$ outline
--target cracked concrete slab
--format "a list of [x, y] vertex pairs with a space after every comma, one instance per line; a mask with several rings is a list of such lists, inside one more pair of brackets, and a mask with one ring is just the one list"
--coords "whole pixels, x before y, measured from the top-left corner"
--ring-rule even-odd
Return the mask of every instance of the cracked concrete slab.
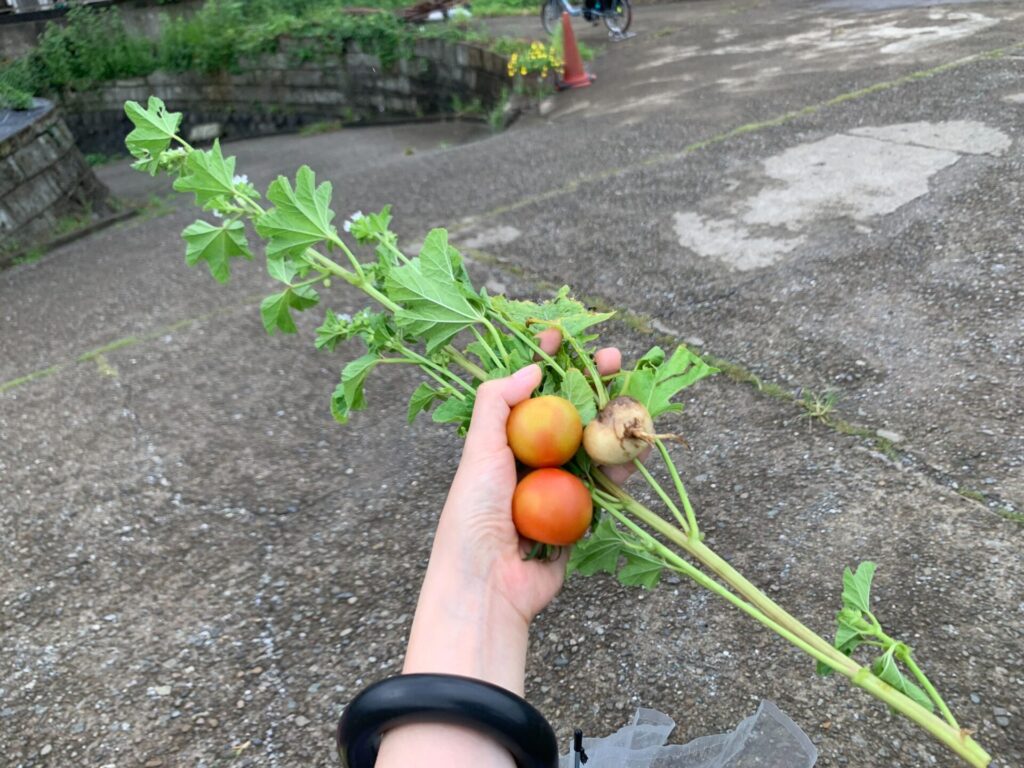
[[[691, 448], [678, 454], [692, 497], [714, 547], [799, 617], [826, 633], [838, 604], [841, 568], [869, 557], [878, 562], [878, 618], [909, 641], [961, 718], [1004, 768], [1024, 764], [1019, 696], [1023, 678], [1019, 524], [995, 512], [1024, 498], [1024, 347], [1020, 129], [1020, 57], [991, 54], [1021, 41], [1017, 5], [985, 1], [971, 9], [1000, 23], [899, 54], [877, 55], [888, 39], [808, 58], [805, 49], [687, 58], [638, 72], [653, 48], [750, 45], [815, 31], [824, 17], [840, 28], [883, 28], [895, 15], [829, 10], [819, 2], [757, 6], [699, 1], [637, 8], [636, 37], [597, 58], [595, 87], [561, 96], [551, 120], [528, 119], [497, 137], [449, 123], [230, 144], [242, 170], [259, 186], [307, 161], [334, 186], [338, 216], [392, 203], [401, 236], [414, 243], [432, 226], [455, 224], [461, 239], [483, 238], [471, 266], [477, 283], [536, 298], [548, 283], [572, 282], [580, 294], [635, 312], [605, 330], [632, 360], [668, 331], [792, 393], [839, 387], [838, 414], [871, 429], [898, 432], [902, 454], [801, 417], [798, 406], [722, 376], [700, 383], [670, 427], [686, 434]], [[167, 214], [125, 223], [0, 275], [0, 380], [21, 382], [0, 393], [0, 525], [7, 547], [0, 571], [0, 750], [11, 765], [330, 766], [333, 721], [355, 690], [398, 669], [430, 538], [460, 444], [453, 434], [424, 420], [405, 426], [404, 401], [417, 379], [396, 365], [370, 379], [370, 409], [345, 429], [332, 424], [326, 402], [347, 354], [321, 355], [308, 343], [319, 316], [302, 316], [300, 338], [264, 335], [256, 307], [271, 283], [255, 264], [226, 288], [182, 264], [180, 232], [197, 214], [177, 202]], [[699, 591], [672, 580], [645, 594], [599, 579], [573, 580], [534, 627], [526, 691], [566, 739], [574, 726], [596, 735], [616, 730], [636, 705], [657, 706], [681, 723], [675, 742], [730, 729], [763, 698], [774, 699], [813, 739], [824, 768], [874, 761], [888, 765], [956, 765], [938, 746], [840, 682], [816, 678], [806, 658]], [[740, 218], [738, 204], [765, 189], [764, 160], [836, 136], [855, 137], [860, 128], [956, 122], [987, 127], [1014, 141], [1005, 151], [966, 152], [962, 142], [927, 149], [960, 157], [931, 176], [928, 192], [877, 218], [800, 219], [807, 242], [764, 270], [739, 272], [680, 247], [672, 216], [681, 212]], [[159, 191], [147, 177], [107, 166], [111, 186], [140, 197]], [[899, 27], [953, 26], [957, 20], [914, 8], [899, 11]], [[661, 90], [675, 98], [648, 102], [642, 114], [604, 112]], [[334, 311], [356, 311], [363, 301], [341, 286], [328, 299]], [[731, 91], [718, 81], [755, 74], [762, 67], [773, 76]], [[534, 31], [536, 18], [494, 23]], [[604, 31], [582, 28], [579, 37], [600, 43]]]
[[[688, 212], [674, 214], [674, 225], [681, 245], [742, 271], [766, 268], [804, 243], [806, 231], [814, 229], [816, 221], [848, 217], [863, 223], [891, 213], [929, 192], [933, 176], [960, 160], [962, 154], [1003, 154], [1011, 145], [1010, 136], [976, 121], [954, 121], [933, 123], [923, 122], [861, 127], [817, 141], [793, 146], [762, 161], [763, 187], [745, 199], [724, 201], [720, 194], [703, 207], [733, 210], [732, 218]], [[754, 230], [766, 233], [784, 231], [778, 236], [754, 235]]]

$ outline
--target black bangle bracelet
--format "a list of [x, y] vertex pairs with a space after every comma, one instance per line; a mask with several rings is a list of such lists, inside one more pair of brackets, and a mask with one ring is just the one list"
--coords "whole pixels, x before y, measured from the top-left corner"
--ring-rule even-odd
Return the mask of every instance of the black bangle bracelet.
[[385, 679], [366, 688], [349, 703], [338, 724], [337, 743], [340, 756], [346, 768], [373, 768], [383, 733], [392, 728], [409, 723], [443, 723], [467, 726], [491, 737], [510, 752], [518, 768], [556, 768], [558, 763], [557, 741], [550, 725], [540, 712], [522, 698], [501, 687], [472, 678], [438, 674], [408, 674]]

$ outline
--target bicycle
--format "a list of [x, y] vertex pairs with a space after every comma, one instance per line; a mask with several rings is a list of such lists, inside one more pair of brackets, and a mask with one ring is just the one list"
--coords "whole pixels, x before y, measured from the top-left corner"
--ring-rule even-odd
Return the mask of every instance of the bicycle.
[[595, 0], [592, 8], [573, 6], [569, 0], [544, 0], [541, 10], [541, 18], [542, 26], [549, 35], [553, 35], [564, 11], [573, 17], [583, 16], [586, 20], [595, 22], [598, 18], [602, 19], [609, 32], [613, 35], [623, 35], [630, 26], [632, 19], [632, 12], [630, 0]]

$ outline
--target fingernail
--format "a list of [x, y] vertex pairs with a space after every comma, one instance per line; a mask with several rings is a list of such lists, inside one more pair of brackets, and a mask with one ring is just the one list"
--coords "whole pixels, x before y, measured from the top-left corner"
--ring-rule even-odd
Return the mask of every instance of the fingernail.
[[531, 364], [517, 371], [512, 377], [514, 382], [519, 383], [530, 381], [536, 378], [537, 372], [539, 372], [539, 366], [536, 364]]

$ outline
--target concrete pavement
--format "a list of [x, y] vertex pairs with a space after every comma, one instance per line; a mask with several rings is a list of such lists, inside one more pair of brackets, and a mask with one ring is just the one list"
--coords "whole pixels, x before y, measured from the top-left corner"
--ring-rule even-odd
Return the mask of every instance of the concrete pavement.
[[[306, 161], [334, 184], [338, 216], [393, 203], [399, 231], [412, 243], [431, 226], [451, 226], [479, 281], [521, 295], [541, 295], [549, 284], [571, 283], [580, 295], [624, 310], [605, 335], [633, 356], [669, 336], [731, 362], [731, 372], [697, 386], [677, 424], [693, 448], [679, 455], [693, 500], [717, 549], [773, 597], [821, 632], [830, 632], [843, 567], [869, 557], [880, 563], [875, 592], [882, 623], [912, 645], [959, 717], [1004, 767], [1022, 763], [1020, 511], [1024, 502], [1021, 141], [1024, 12], [1015, 4], [983, 2], [926, 8], [906, 3], [701, 3], [637, 7], [634, 39], [606, 45], [602, 28], [580, 30], [581, 40], [606, 47], [594, 64], [596, 86], [561, 95], [550, 118], [530, 117], [498, 136], [455, 123], [370, 129], [234, 143], [239, 169], [259, 186]], [[225, 287], [183, 264], [179, 233], [197, 214], [181, 201], [62, 248], [39, 262], [0, 272], [0, 526], [9, 550], [0, 564], [0, 749], [12, 765], [332, 765], [330, 728], [347, 699], [363, 685], [397, 670], [434, 523], [460, 446], [456, 437], [424, 420], [406, 428], [403, 405], [416, 377], [390, 370], [371, 380], [371, 410], [343, 428], [331, 423], [326, 404], [344, 357], [315, 354], [309, 336], [319, 317], [304, 317], [300, 338], [265, 337], [256, 306], [271, 284], [253, 264]], [[637, 705], [662, 709], [680, 722], [674, 742], [730, 729], [764, 698], [774, 699], [816, 742], [822, 766], [861, 765], [956, 765], [945, 752], [856, 690], [818, 677], [802, 655], [687, 583], [669, 583], [643, 594], [597, 578], [572, 581], [537, 623], [528, 666], [528, 695], [566, 737], [574, 726], [596, 735], [618, 729]], [[136, 199], [167, 192], [161, 183], [111, 165], [100, 172], [115, 191]], [[793, 398], [830, 389], [840, 396], [832, 415], [848, 432], [803, 418]], [[338, 311], [358, 309], [359, 298], [339, 289], [326, 304]], [[536, 18], [496, 21], [511, 29], [540, 29]]]

